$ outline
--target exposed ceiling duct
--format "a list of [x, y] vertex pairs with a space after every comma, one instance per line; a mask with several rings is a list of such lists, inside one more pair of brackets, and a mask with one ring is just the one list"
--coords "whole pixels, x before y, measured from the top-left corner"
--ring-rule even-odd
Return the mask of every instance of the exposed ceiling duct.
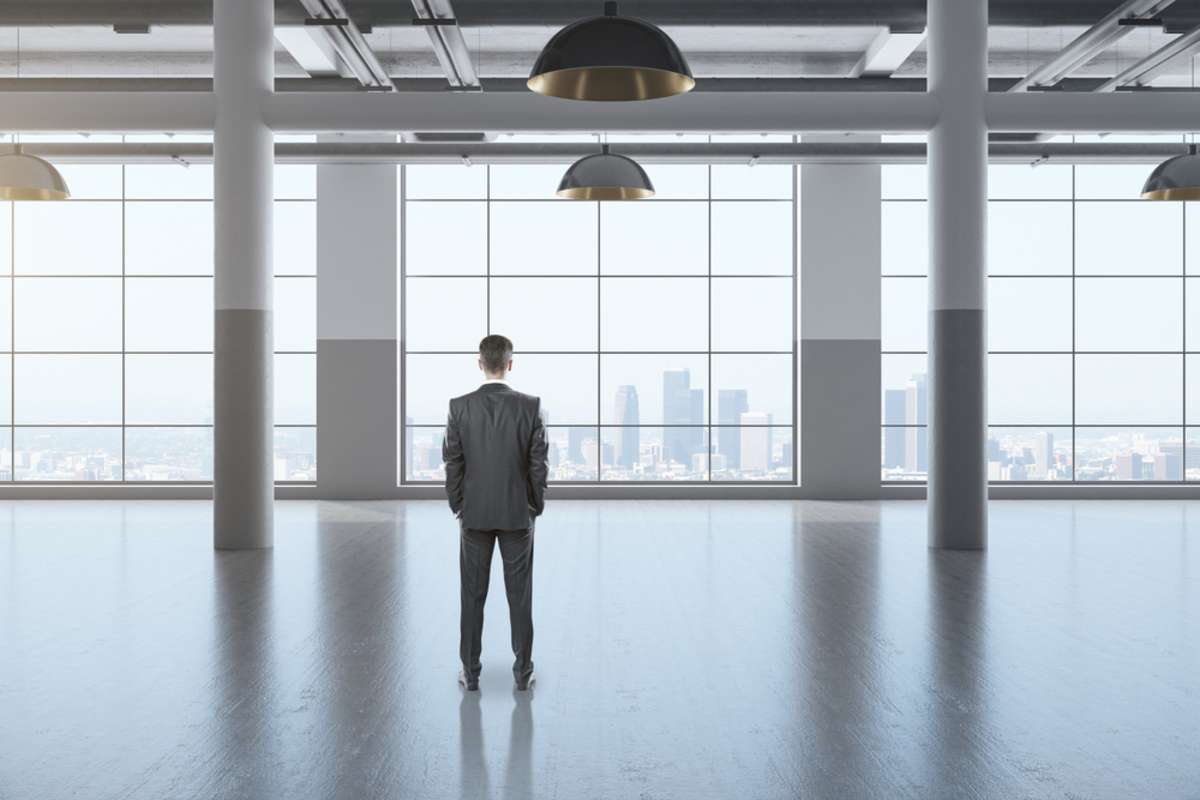
[[435, 54], [451, 88], [458, 90], [481, 90], [480, 81], [464, 37], [455, 15], [450, 0], [411, 0], [416, 16], [412, 22], [425, 27]]
[[1106, 81], [1094, 90], [1098, 92], [1113, 91], [1124, 86], [1144, 86], [1160, 73], [1174, 59], [1194, 52], [1200, 45], [1200, 27], [1197, 27], [1175, 39], [1119, 73], [1111, 79]]
[[388, 74], [366, 41], [360, 29], [351, 18], [340, 0], [300, 0], [309, 15], [304, 24], [322, 33], [328, 43], [363, 87], [369, 90], [394, 91], [394, 86]]

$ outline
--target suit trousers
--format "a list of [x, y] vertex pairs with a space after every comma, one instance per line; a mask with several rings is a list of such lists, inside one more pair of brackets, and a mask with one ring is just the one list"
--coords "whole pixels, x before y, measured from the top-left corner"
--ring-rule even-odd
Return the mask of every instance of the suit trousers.
[[461, 581], [460, 656], [465, 671], [471, 679], [477, 679], [481, 669], [480, 661], [485, 603], [488, 591], [492, 555], [498, 541], [503, 562], [504, 580], [510, 616], [511, 642], [515, 659], [513, 669], [516, 680], [524, 679], [534, 670], [531, 658], [533, 636], [532, 611], [532, 578], [534, 543], [534, 529], [511, 531], [487, 531], [464, 528], [460, 525], [460, 577]]

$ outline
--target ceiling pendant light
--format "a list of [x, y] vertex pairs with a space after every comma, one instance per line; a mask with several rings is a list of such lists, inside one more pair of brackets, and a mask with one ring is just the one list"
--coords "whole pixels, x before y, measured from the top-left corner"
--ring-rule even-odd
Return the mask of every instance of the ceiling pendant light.
[[583, 200], [631, 200], [652, 197], [655, 191], [649, 177], [639, 164], [626, 156], [611, 153], [606, 143], [601, 153], [584, 156], [569, 167], [563, 177], [556, 193], [559, 197]]
[[539, 54], [527, 83], [530, 89], [541, 94], [568, 99], [596, 101], [628, 101], [653, 99], [681, 94], [692, 90], [695, 82], [685, 58], [672, 39], [658, 27], [644, 20], [618, 15], [617, 2], [605, 2], [604, 15], [578, 21], [563, 28], [554, 35]]
[[23, 152], [21, 145], [15, 144], [11, 153], [0, 155], [0, 200], [64, 200], [69, 198], [70, 194], [66, 183], [59, 171], [51, 164], [43, 159]]
[[1142, 199], [1184, 201], [1200, 200], [1200, 158], [1197, 154], [1197, 144], [1189, 144], [1189, 153], [1170, 158], [1156, 167], [1143, 185]]

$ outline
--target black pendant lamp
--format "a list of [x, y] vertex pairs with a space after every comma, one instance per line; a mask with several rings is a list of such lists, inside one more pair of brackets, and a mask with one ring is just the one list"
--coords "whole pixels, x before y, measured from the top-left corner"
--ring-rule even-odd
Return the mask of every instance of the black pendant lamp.
[[609, 152], [609, 146], [604, 144], [601, 153], [585, 156], [571, 165], [563, 176], [556, 194], [563, 198], [585, 200], [630, 200], [648, 198], [655, 194], [654, 188], [647, 174], [639, 164], [630, 158]]
[[617, 2], [605, 2], [604, 15], [578, 21], [563, 28], [550, 39], [536, 60], [527, 84], [531, 90], [545, 95], [568, 99], [595, 101], [629, 101], [653, 99], [681, 94], [692, 90], [695, 82], [685, 58], [672, 39], [656, 26], [644, 20], [618, 15]]
[[1187, 201], [1200, 200], [1200, 155], [1197, 155], [1197, 144], [1189, 144], [1188, 154], [1172, 157], [1156, 167], [1144, 184], [1141, 197], [1150, 200], [1162, 200]]

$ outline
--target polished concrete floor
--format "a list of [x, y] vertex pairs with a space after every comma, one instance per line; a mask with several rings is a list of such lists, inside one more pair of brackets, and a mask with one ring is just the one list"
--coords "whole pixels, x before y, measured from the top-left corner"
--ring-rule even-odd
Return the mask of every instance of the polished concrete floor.
[[1177, 502], [997, 502], [992, 504], [992, 548], [987, 554], [927, 552], [922, 503], [656, 502], [557, 502], [538, 527], [535, 592], [537, 686], [529, 695], [512, 692], [504, 599], [496, 558], [480, 694], [464, 695], [456, 685], [457, 590], [456, 529], [441, 503], [279, 503], [274, 552], [213, 553], [207, 502], [114, 502], [0, 504], [0, 798], [96, 798], [606, 798], [1198, 798], [1200, 779], [1200, 505]]

